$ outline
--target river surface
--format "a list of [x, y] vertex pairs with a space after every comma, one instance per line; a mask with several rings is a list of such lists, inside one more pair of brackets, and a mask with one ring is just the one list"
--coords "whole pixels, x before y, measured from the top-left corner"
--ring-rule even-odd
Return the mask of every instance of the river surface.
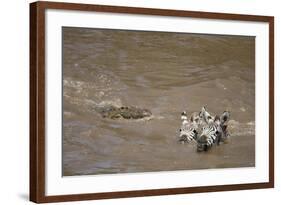
[[[255, 37], [188, 34], [155, 32], [108, 30], [64, 27], [62, 31], [63, 39], [63, 163], [63, 176], [142, 172], [183, 170], [216, 168], [226, 168], [251, 167], [255, 166]], [[208, 152], [197, 153], [195, 144], [180, 144], [177, 140], [181, 123], [180, 114], [184, 109], [189, 114], [195, 111], [200, 111], [202, 106], [206, 106], [207, 110], [212, 114], [220, 114], [226, 110], [230, 111], [229, 131], [231, 135], [227, 143], [212, 147]], [[114, 120], [103, 118], [96, 112], [94, 108], [108, 105], [121, 106], [134, 106], [151, 110], [153, 115], [150, 119], [134, 120]]]

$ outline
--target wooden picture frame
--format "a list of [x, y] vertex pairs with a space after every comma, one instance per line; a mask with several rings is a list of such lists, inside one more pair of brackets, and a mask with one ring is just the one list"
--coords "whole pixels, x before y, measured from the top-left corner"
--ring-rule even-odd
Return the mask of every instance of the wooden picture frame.
[[[253, 189], [270, 188], [274, 188], [274, 17], [270, 16], [262, 16], [203, 12], [141, 8], [96, 5], [68, 3], [46, 2], [36, 2], [30, 4], [30, 200], [37, 203], [70, 201], [132, 197], [161, 195], [184, 194], [191, 193], [223, 191]], [[152, 189], [108, 192], [58, 195], [47, 196], [45, 191], [46, 183], [46, 154], [46, 140], [45, 135], [46, 131], [45, 122], [46, 118], [45, 103], [46, 98], [45, 95], [46, 84], [45, 77], [46, 70], [45, 69], [45, 46], [46, 42], [45, 33], [46, 24], [45, 13], [47, 9], [95, 12], [130, 14], [160, 16], [186, 18], [195, 18], [215, 20], [226, 20], [256, 22], [263, 22], [268, 23], [269, 27], [269, 129], [268, 133], [269, 139], [269, 171], [269, 182], [234, 184], [206, 186], [175, 188]]]

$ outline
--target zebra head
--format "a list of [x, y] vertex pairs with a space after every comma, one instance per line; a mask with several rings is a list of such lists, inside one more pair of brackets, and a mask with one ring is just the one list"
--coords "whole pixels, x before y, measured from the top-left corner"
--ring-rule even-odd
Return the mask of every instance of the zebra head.
[[181, 117], [182, 122], [181, 127], [179, 131], [179, 142], [184, 143], [188, 143], [192, 141], [196, 141], [197, 139], [198, 133], [197, 129], [200, 122], [200, 118], [198, 113], [193, 113], [190, 118], [189, 120], [187, 114], [184, 110], [184, 112], [182, 112]]
[[224, 111], [222, 115], [220, 116], [213, 116], [208, 113], [205, 107], [204, 106], [199, 114], [199, 115], [202, 120], [202, 122], [200, 126], [200, 128], [198, 128], [199, 134], [198, 132], [197, 147], [197, 151], [206, 151], [214, 144], [215, 144], [219, 145], [220, 141], [228, 135], [227, 128], [227, 121], [229, 120], [230, 114], [228, 111]]

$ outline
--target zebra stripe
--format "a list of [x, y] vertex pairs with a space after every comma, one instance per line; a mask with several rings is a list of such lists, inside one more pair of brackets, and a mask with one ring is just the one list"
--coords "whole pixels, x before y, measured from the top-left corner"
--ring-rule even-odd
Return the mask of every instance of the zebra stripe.
[[181, 127], [180, 132], [179, 141], [184, 142], [190, 142], [197, 139], [197, 135], [196, 126], [195, 126], [192, 124], [186, 123], [186, 124], [184, 123]]
[[203, 125], [201, 134], [197, 141], [197, 149], [200, 151], [205, 150], [205, 151], [214, 144], [218, 142], [219, 142], [219, 136], [220, 134], [218, 129], [218, 125], [215, 123], [211, 123]]

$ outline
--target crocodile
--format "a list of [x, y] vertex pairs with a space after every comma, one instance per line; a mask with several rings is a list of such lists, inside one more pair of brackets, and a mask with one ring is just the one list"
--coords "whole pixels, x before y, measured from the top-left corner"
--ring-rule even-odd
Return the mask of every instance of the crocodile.
[[147, 117], [151, 117], [152, 115], [151, 111], [147, 109], [144, 109], [132, 106], [123, 106], [119, 107], [111, 105], [106, 106], [100, 107], [95, 110], [99, 113], [100, 113], [103, 118], [114, 119], [142, 119]]

